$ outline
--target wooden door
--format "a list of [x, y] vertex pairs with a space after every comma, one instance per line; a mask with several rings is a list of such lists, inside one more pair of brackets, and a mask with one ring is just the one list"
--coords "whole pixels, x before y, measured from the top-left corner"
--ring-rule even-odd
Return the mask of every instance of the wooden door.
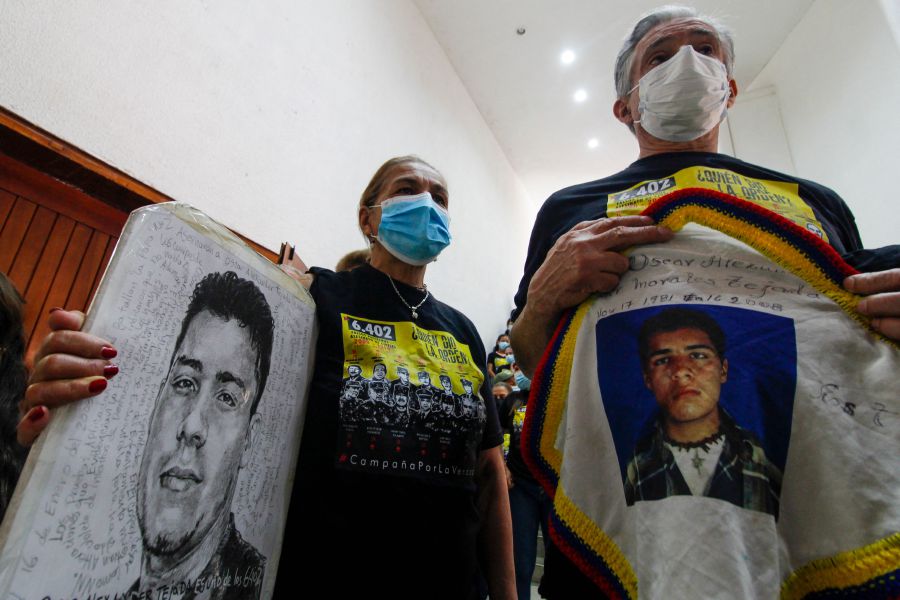
[[28, 341], [26, 361], [30, 367], [37, 344], [48, 332], [46, 315], [53, 306], [86, 311], [127, 217], [126, 213], [0, 153], [0, 270], [7, 275], [25, 299], [25, 334]]

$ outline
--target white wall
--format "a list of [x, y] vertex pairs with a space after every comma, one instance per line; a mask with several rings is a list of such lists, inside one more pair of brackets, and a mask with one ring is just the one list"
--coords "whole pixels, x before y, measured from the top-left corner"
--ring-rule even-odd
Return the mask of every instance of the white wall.
[[[817, 0], [753, 83], [749, 90], [774, 89], [791, 157], [798, 175], [829, 186], [842, 196], [854, 212], [865, 247], [876, 247], [900, 242], [896, 176], [900, 162], [900, 37], [891, 27], [898, 22], [896, 0]], [[741, 153], [741, 137], [753, 137], [754, 118], [741, 123], [731, 118], [736, 156], [754, 161]], [[742, 110], [739, 97], [733, 116], [738, 116]], [[773, 138], [774, 150], [779, 153], [781, 141]], [[755, 149], [761, 150], [761, 141], [757, 135]], [[755, 161], [770, 167], [765, 160]]]
[[720, 134], [720, 151], [723, 151], [723, 142], [727, 142], [731, 149], [728, 153], [743, 160], [785, 173], [797, 175], [784, 129], [778, 99], [774, 88], [766, 87], [739, 94], [736, 102], [727, 119], [728, 128], [725, 134]]
[[[533, 211], [524, 189], [417, 8], [409, 0], [329, 0], [325, 3], [282, 0], [248, 3], [237, 0], [163, 0], [155, 2], [108, 0], [0, 0], [0, 105], [175, 198], [192, 203], [228, 225], [276, 251], [281, 240], [294, 241], [307, 264], [332, 267], [341, 255], [364, 244], [355, 222], [358, 197], [376, 167], [391, 156], [415, 152], [439, 168], [450, 181], [453, 244], [429, 270], [428, 285], [440, 297], [470, 316], [488, 341], [504, 326], [523, 262]], [[507, 259], [491, 244], [500, 238], [508, 252]]]

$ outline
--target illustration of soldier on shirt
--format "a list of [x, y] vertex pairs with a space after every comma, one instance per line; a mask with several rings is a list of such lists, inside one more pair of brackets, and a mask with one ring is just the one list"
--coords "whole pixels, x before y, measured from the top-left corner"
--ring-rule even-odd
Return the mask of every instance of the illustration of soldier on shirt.
[[388, 323], [367, 321], [344, 315], [345, 376], [339, 398], [341, 443], [336, 463], [342, 469], [388, 472], [463, 481], [475, 471], [473, 461], [486, 417], [484, 401], [477, 392], [485, 378], [466, 347], [447, 332], [423, 330], [411, 322]]
[[405, 428], [409, 425], [410, 417], [410, 404], [415, 392], [415, 386], [410, 382], [408, 369], [403, 366], [398, 366], [396, 370], [398, 378], [391, 383], [390, 397], [394, 411], [392, 425], [399, 428]]
[[371, 409], [371, 413], [367, 420], [372, 423], [381, 424], [387, 424], [392, 421], [393, 403], [390, 399], [390, 383], [385, 379], [386, 373], [386, 368], [384, 364], [375, 364], [373, 371], [373, 376], [371, 381], [369, 381], [367, 393]]
[[362, 369], [357, 365], [350, 365], [348, 368], [348, 377], [343, 380], [340, 398], [340, 412], [341, 420], [345, 422], [357, 421], [356, 413], [360, 397], [366, 382], [361, 376]]

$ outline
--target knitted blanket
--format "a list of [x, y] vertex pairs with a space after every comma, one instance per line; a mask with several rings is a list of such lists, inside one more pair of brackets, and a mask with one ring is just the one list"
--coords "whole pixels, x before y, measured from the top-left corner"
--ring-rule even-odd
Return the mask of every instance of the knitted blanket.
[[553, 500], [550, 534], [557, 547], [610, 598], [821, 598], [898, 598], [900, 589], [900, 348], [872, 331], [854, 309], [860, 298], [841, 288], [842, 279], [856, 272], [819, 236], [762, 207], [713, 190], [683, 189], [657, 199], [643, 212], [678, 233], [669, 243], [632, 248], [627, 254], [632, 265], [615, 291], [591, 298], [562, 318], [534, 376], [522, 440], [523, 457]]

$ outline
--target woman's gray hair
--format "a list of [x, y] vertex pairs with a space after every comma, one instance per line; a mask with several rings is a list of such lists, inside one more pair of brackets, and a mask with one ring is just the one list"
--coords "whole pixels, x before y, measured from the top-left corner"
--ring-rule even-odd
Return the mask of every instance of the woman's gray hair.
[[681, 18], [692, 18], [704, 22], [714, 29], [725, 53], [725, 66], [728, 75], [731, 79], [734, 61], [734, 44], [731, 31], [718, 20], [708, 16], [700, 14], [694, 8], [676, 5], [666, 5], [653, 10], [641, 17], [625, 40], [616, 58], [614, 75], [617, 98], [625, 98], [634, 86], [630, 75], [635, 48], [640, 41], [649, 31], [658, 25]]

